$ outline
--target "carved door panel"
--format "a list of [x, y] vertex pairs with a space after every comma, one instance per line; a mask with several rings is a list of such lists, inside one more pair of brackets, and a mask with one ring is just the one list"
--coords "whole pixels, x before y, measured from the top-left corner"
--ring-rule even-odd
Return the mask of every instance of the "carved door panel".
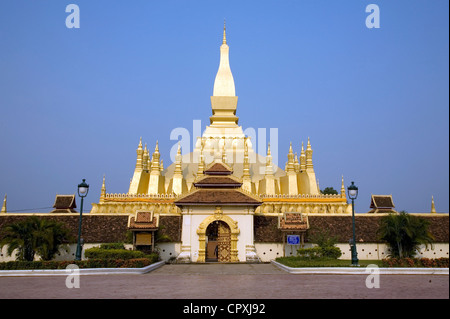
[[231, 260], [231, 231], [227, 224], [223, 222], [219, 222], [218, 233], [218, 262], [230, 262]]

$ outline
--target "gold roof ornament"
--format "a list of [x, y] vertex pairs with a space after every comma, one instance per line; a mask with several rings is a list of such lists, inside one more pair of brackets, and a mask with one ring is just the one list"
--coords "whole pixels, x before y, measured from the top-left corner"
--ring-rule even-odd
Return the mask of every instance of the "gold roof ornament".
[[7, 194], [5, 194], [5, 195], [1, 211], [0, 212], [1, 213], [7, 213]]
[[437, 213], [435, 207], [434, 199], [432, 195], [431, 208], [431, 213]]
[[265, 176], [272, 176], [274, 175], [272, 162], [272, 158], [270, 148], [270, 143], [268, 143], [268, 147], [266, 159], [266, 163]]
[[300, 171], [305, 171], [306, 169], [306, 156], [304, 148], [304, 144], [302, 141], [302, 145], [300, 157]]
[[103, 203], [106, 196], [105, 178], [105, 173], [103, 176], [103, 178], [101, 190], [100, 199], [100, 203]]
[[342, 174], [341, 192], [340, 190], [341, 193], [342, 194], [340, 194], [342, 198], [345, 198], [346, 196], [346, 190], [344, 184], [344, 179]]

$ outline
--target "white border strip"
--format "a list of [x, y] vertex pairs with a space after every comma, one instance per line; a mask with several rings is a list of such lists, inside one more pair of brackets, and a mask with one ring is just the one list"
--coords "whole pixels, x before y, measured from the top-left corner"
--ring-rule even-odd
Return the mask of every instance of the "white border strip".
[[[313, 267], [315, 268], [299, 267], [295, 268], [286, 266], [273, 260], [272, 259], [271, 263], [279, 268], [292, 274], [347, 274], [351, 275], [362, 274], [367, 274], [371, 272], [365, 267]], [[403, 268], [378, 268], [380, 274], [398, 274], [417, 275], [421, 274], [434, 275], [449, 275], [449, 268], [410, 268], [407, 267]]]
[[[144, 274], [156, 269], [164, 265], [166, 261], [160, 261], [145, 267], [139, 268], [79, 268], [79, 275], [100, 275], [123, 274]], [[4, 270], [0, 271], [0, 277], [7, 276], [50, 276], [61, 275], [66, 276], [69, 274], [73, 273], [73, 268], [69, 271], [65, 269], [45, 270], [40, 269], [38, 270]]]

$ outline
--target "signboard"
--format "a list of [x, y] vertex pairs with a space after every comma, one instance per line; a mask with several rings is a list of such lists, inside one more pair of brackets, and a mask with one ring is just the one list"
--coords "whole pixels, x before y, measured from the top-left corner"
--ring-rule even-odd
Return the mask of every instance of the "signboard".
[[287, 244], [292, 245], [299, 245], [300, 243], [300, 236], [298, 235], [287, 235]]
[[137, 233], [136, 236], [135, 244], [136, 246], [143, 245], [151, 245], [152, 243], [152, 234], [150, 233]]

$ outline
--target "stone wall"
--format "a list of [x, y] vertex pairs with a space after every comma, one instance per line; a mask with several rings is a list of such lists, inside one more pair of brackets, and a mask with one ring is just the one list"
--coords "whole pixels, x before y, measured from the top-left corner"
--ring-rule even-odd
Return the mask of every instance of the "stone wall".
[[[86, 243], [92, 243], [125, 242], [127, 238], [127, 231], [128, 215], [112, 214], [108, 215], [98, 214], [84, 214], [82, 225], [82, 236]], [[306, 242], [308, 242], [308, 236], [317, 231], [327, 230], [331, 236], [336, 236], [339, 242], [346, 243], [352, 236], [352, 223], [351, 216], [315, 215], [309, 215], [310, 230], [306, 233]], [[254, 215], [254, 238], [256, 243], [283, 243], [283, 234], [278, 228], [278, 217], [271, 216]], [[366, 215], [355, 216], [357, 242], [374, 243], [379, 242], [376, 232], [379, 226], [382, 216]], [[430, 221], [430, 230], [434, 237], [436, 243], [449, 243], [449, 215], [439, 216], [428, 216], [420, 215]], [[172, 242], [181, 242], [181, 230], [182, 220], [181, 216], [160, 216], [160, 232], [170, 237]], [[37, 216], [62, 222], [70, 228], [73, 236], [77, 238], [79, 214], [40, 214]], [[3, 236], [2, 226], [27, 218], [28, 214], [7, 214], [0, 217], [0, 240]]]
[[[308, 242], [308, 237], [317, 232], [324, 230], [328, 232], [330, 236], [337, 237], [338, 242], [347, 243], [352, 236], [352, 219], [351, 215], [347, 216], [319, 215], [311, 215], [307, 218], [309, 219], [310, 229], [306, 232], [305, 241]], [[255, 242], [264, 243], [279, 243], [283, 241], [282, 233], [277, 227], [278, 221], [278, 217], [274, 216], [269, 216], [255, 215], [254, 223], [255, 231]], [[355, 216], [355, 230], [357, 242], [375, 243], [380, 242], [377, 235], [377, 231], [379, 227], [382, 216], [376, 215], [365, 215]], [[421, 215], [420, 216], [427, 219], [430, 223], [430, 230], [434, 237], [436, 243], [449, 243], [449, 215], [438, 216], [429, 214], [431, 216]]]
[[181, 216], [160, 216], [159, 225], [159, 230], [162, 235], [166, 235], [170, 237], [172, 243], [173, 242], [181, 242], [181, 232], [182, 220]]
[[[126, 241], [127, 226], [128, 220], [128, 215], [106, 215], [84, 214], [82, 220], [82, 237], [85, 243], [101, 243], [122, 242]], [[71, 234], [76, 240], [78, 235], [79, 214], [60, 214], [56, 215], [50, 214], [35, 214], [41, 218], [45, 218], [51, 220], [56, 220], [63, 223], [71, 230]], [[4, 237], [3, 226], [26, 219], [30, 215], [24, 214], [6, 214], [6, 216], [0, 216], [0, 239]]]
[[[101, 214], [84, 214], [82, 221], [82, 237], [85, 243], [102, 243], [123, 242], [127, 242], [127, 227], [129, 215], [125, 214], [122, 215], [116, 214], [105, 215]], [[169, 236], [173, 242], [181, 242], [181, 216], [160, 216], [160, 227], [161, 233]], [[50, 214], [37, 214], [41, 218], [45, 218], [51, 220], [56, 220], [66, 225], [71, 230], [71, 234], [76, 240], [78, 235], [79, 214], [60, 214], [56, 215]], [[0, 239], [3, 238], [3, 226], [9, 224], [23, 220], [32, 215], [22, 214], [7, 214], [4, 216], [0, 216]]]

